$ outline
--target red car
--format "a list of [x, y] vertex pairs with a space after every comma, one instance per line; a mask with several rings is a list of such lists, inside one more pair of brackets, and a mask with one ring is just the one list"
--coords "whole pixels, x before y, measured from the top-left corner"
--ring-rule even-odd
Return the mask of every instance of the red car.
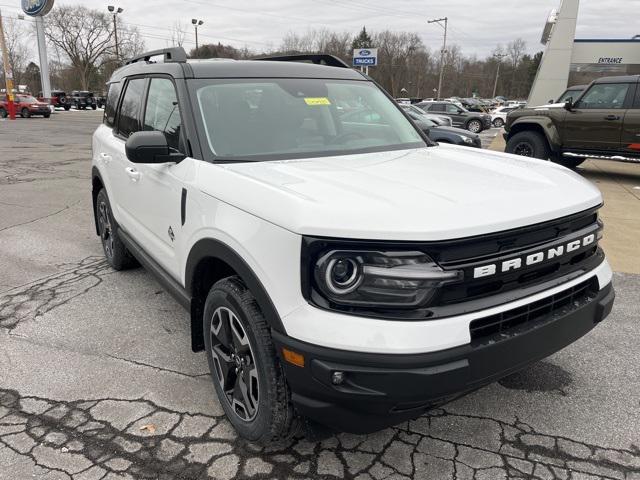
[[[31, 95], [18, 94], [14, 96], [15, 112], [24, 118], [28, 118], [34, 115], [41, 115], [45, 118], [49, 118], [51, 114], [51, 111], [48, 103], [41, 102]], [[6, 95], [0, 95], [0, 118], [6, 118], [8, 114], [8, 108]]]
[[[72, 107], [67, 97], [65, 92], [60, 90], [52, 90], [51, 95], [50, 102], [54, 107], [63, 108], [67, 111]], [[37, 96], [39, 102], [40, 101], [46, 103], [48, 99], [44, 98], [42, 91]]]

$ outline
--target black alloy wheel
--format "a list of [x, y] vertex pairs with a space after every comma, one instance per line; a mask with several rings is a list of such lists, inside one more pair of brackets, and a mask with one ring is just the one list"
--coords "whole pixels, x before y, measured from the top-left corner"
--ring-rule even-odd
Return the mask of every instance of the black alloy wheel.
[[215, 376], [231, 409], [240, 420], [247, 422], [255, 418], [259, 409], [260, 392], [256, 362], [256, 358], [246, 331], [236, 314], [229, 308], [220, 306], [216, 309], [210, 321], [211, 352], [215, 369]]

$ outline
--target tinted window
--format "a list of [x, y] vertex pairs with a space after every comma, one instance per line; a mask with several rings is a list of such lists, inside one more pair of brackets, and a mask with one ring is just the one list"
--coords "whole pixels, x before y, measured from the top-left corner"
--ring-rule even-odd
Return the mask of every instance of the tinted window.
[[175, 89], [173, 84], [169, 79], [161, 78], [153, 78], [150, 83], [146, 108], [144, 123], [144, 130], [153, 130], [163, 132], [170, 147], [179, 151], [181, 123], [181, 118]]
[[449, 104], [447, 105], [446, 106], [446, 112], [449, 113], [455, 113], [453, 114], [459, 113], [459, 107], [453, 104]]
[[640, 85], [637, 87], [635, 99], [633, 106], [634, 109], [640, 109]]
[[443, 104], [434, 104], [429, 107], [429, 111], [445, 112], [445, 105]]
[[576, 108], [585, 109], [619, 109], [623, 108], [629, 85], [630, 84], [594, 84], [582, 98]]
[[121, 83], [112, 83], [109, 87], [107, 99], [104, 116], [104, 122], [108, 127], [114, 127], [117, 105], [120, 95], [121, 89]]
[[120, 135], [127, 137], [140, 130], [140, 113], [143, 93], [146, 79], [133, 79], [128, 82], [126, 88], [120, 109], [118, 123], [118, 131]]

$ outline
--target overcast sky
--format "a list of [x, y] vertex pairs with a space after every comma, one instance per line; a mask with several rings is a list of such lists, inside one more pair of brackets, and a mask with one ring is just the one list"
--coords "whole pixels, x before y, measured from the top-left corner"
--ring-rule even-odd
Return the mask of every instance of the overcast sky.
[[[560, 0], [238, 0], [115, 0], [111, 1], [95, 0], [56, 0], [56, 4], [81, 4], [106, 11], [108, 4], [123, 7], [122, 21], [137, 25], [149, 49], [167, 47], [173, 24], [178, 20], [188, 27], [187, 48], [195, 46], [191, 18], [203, 19], [204, 23], [199, 30], [200, 43], [220, 42], [259, 51], [277, 48], [287, 32], [304, 33], [310, 29], [326, 28], [331, 30], [357, 32], [364, 24], [370, 32], [384, 29], [417, 32], [430, 49], [439, 49], [442, 41], [442, 29], [434, 24], [428, 25], [425, 20], [447, 16], [449, 20], [451, 42], [459, 45], [466, 54], [488, 55], [498, 43], [506, 43], [518, 37], [525, 38], [530, 53], [543, 49], [539, 42], [544, 23], [551, 9], [559, 7]], [[640, 0], [582, 0], [578, 23], [577, 38], [628, 38], [640, 33]], [[20, 0], [0, 0], [0, 6], [4, 13], [15, 16], [20, 9]]]

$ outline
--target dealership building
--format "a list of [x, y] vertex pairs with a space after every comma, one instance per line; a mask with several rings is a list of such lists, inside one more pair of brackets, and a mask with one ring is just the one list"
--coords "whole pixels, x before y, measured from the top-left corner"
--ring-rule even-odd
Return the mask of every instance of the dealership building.
[[550, 14], [542, 35], [542, 42], [546, 48], [527, 103], [533, 106], [548, 103], [550, 99], [556, 99], [569, 86], [587, 84], [597, 77], [640, 74], [640, 36], [629, 39], [576, 39], [575, 34], [579, 8], [579, 0], [562, 0], [561, 6]]

